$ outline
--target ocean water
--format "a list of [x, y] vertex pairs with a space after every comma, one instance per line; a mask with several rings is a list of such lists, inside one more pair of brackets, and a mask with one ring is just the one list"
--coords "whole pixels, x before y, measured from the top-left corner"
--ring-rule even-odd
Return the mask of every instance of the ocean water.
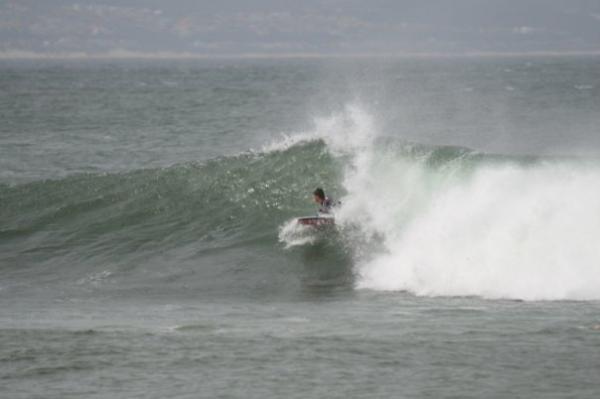
[[[7, 398], [363, 398], [598, 398], [600, 390], [600, 57], [490, 57], [479, 58], [150, 61], [2, 61], [0, 74], [0, 397]], [[294, 218], [315, 213], [310, 193], [318, 185], [343, 203], [336, 213], [336, 228], [316, 229], [297, 226]]]

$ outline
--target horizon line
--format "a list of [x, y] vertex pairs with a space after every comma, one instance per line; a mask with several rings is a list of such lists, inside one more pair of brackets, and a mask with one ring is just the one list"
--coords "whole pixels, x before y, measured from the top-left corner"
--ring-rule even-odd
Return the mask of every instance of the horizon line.
[[50, 53], [19, 50], [0, 51], [0, 60], [128, 60], [142, 59], [153, 60], [199, 60], [222, 59], [319, 59], [346, 58], [440, 58], [485, 57], [513, 57], [528, 56], [532, 57], [555, 56], [561, 57], [574, 56], [600, 56], [600, 50], [574, 51], [523, 51], [505, 52], [483, 51], [447, 52], [395, 52], [385, 53], [381, 52], [369, 53], [323, 53], [311, 52], [272, 53], [247, 52], [237, 53], [210, 54], [183, 52], [166, 52], [162, 51], [152, 52], [142, 52], [117, 49], [99, 53], [77, 52], [54, 52]]

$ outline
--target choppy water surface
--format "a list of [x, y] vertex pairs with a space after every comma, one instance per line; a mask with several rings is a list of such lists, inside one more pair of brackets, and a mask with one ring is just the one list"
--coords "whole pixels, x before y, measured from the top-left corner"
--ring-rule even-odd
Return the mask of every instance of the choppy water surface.
[[[560, 58], [344, 60], [56, 63], [4, 62], [0, 67], [0, 272], [0, 376], [5, 395], [12, 398], [115, 397], [563, 397], [596, 398], [600, 392], [600, 250], [595, 238], [600, 236], [599, 58]], [[309, 193], [318, 185], [342, 201], [335, 229], [300, 228], [293, 218], [315, 213]]]

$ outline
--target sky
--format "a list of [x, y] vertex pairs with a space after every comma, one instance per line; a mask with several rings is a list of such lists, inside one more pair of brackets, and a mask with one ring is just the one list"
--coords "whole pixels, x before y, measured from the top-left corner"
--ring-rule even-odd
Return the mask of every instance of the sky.
[[324, 55], [398, 54], [533, 53], [600, 52], [600, 0], [300, 0], [77, 0], [0, 0], [0, 56], [31, 54], [41, 55], [72, 54], [94, 55], [143, 54], [242, 55], [260, 54], [273, 55], [307, 54]]

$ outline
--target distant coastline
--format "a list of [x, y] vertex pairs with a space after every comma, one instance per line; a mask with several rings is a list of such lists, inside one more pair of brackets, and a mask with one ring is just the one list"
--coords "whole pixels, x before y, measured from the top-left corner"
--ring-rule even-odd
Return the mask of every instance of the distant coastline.
[[17, 50], [0, 51], [0, 60], [96, 60], [115, 59], [180, 60], [225, 59], [329, 59], [340, 58], [344, 59], [353, 58], [457, 58], [480, 57], [555, 57], [600, 56], [600, 50], [578, 51], [538, 51], [516, 52], [498, 52], [476, 51], [447, 53], [443, 52], [414, 52], [366, 53], [311, 53], [307, 52], [271, 53], [208, 54], [204, 53], [178, 52], [139, 52], [119, 49], [107, 52], [92, 53], [82, 52], [37, 52]]

